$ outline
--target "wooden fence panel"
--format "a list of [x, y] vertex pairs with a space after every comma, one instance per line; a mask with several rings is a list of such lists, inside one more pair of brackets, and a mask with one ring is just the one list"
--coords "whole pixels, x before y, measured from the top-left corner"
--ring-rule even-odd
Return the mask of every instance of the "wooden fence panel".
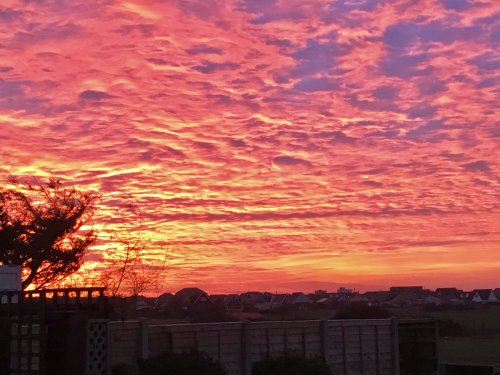
[[391, 320], [354, 320], [350, 321], [304, 321], [282, 322], [253, 322], [152, 325], [141, 326], [140, 322], [111, 322], [110, 327], [110, 358], [111, 364], [133, 360], [146, 350], [149, 357], [164, 352], [179, 352], [195, 350], [207, 353], [213, 359], [220, 362], [228, 371], [230, 375], [250, 375], [251, 364], [263, 359], [293, 354], [309, 357], [323, 357], [336, 375], [393, 375], [397, 373], [394, 349], [398, 344], [393, 332], [394, 325]]

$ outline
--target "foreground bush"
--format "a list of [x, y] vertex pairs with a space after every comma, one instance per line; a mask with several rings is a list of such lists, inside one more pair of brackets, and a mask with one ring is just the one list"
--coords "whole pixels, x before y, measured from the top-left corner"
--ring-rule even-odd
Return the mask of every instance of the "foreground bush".
[[223, 375], [227, 375], [227, 373], [219, 364], [215, 362], [203, 353], [194, 351], [189, 353], [165, 353], [155, 357], [145, 360], [139, 362], [140, 375]]
[[295, 356], [285, 356], [287, 357], [282, 357], [265, 360], [255, 363], [252, 369], [252, 375], [332, 375], [329, 366], [320, 358], [306, 358]]

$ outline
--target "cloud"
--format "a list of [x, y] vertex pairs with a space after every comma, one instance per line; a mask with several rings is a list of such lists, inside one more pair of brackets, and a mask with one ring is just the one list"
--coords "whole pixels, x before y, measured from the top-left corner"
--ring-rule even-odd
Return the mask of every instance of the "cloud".
[[238, 139], [229, 138], [228, 142], [231, 146], [238, 147], [245, 147], [247, 144], [244, 140]]
[[308, 161], [300, 158], [296, 158], [291, 156], [285, 155], [281, 155], [283, 156], [278, 156], [273, 159], [273, 163], [274, 163], [281, 166], [288, 166], [307, 165], [312, 164]]
[[153, 64], [158, 65], [171, 65], [176, 66], [176, 64], [172, 64], [164, 59], [160, 58], [148, 58], [147, 61]]
[[336, 62], [336, 57], [340, 56], [346, 53], [346, 47], [333, 42], [322, 43], [313, 39], [308, 39], [306, 47], [305, 47], [293, 53], [291, 56], [299, 62], [291, 72], [291, 75], [295, 77], [299, 77], [311, 75], [319, 73], [328, 73]]
[[341, 131], [332, 131], [328, 132], [320, 132], [319, 136], [328, 138], [332, 144], [333, 143], [354, 144], [356, 140], [352, 137], [347, 136], [346, 134]]
[[442, 121], [436, 120], [431, 120], [420, 126], [416, 128], [409, 131], [406, 136], [407, 139], [419, 142], [429, 142], [433, 143], [440, 142], [447, 138], [446, 134], [442, 132], [444, 126]]
[[[35, 83], [29, 81], [9, 80], [4, 80], [0, 79], [0, 109], [9, 110], [20, 110], [32, 113], [36, 113], [43, 112], [48, 103], [45, 99], [33, 96], [27, 95], [27, 88], [28, 88]], [[6, 71], [9, 72], [10, 68]]]
[[112, 96], [105, 92], [96, 90], [86, 90], [82, 92], [81, 92], [79, 96], [81, 99], [88, 100], [92, 100], [99, 101], [103, 99], [107, 99], [112, 98]]
[[477, 161], [464, 164], [463, 165], [464, 169], [465, 169], [472, 172], [478, 172], [489, 173], [491, 170], [489, 165], [487, 161], [483, 160], [479, 160]]
[[77, 36], [80, 32], [81, 28], [77, 25], [73, 23], [66, 23], [60, 24], [56, 23], [52, 23], [46, 26], [36, 26], [29, 31], [22, 31], [15, 34], [13, 42], [15, 44], [20, 44], [24, 45], [29, 44], [36, 43], [47, 40], [61, 40]]
[[487, 52], [483, 54], [475, 57], [470, 60], [470, 62], [477, 66], [480, 69], [486, 71], [490, 71], [499, 70], [500, 68], [500, 57], [499, 57], [491, 52]]
[[484, 33], [482, 28], [478, 26], [454, 27], [447, 26], [438, 21], [422, 24], [402, 22], [389, 26], [384, 33], [382, 40], [387, 48], [387, 57], [381, 62], [380, 67], [383, 73], [388, 76], [394, 76], [402, 78], [410, 78], [416, 76], [428, 75], [432, 71], [432, 67], [424, 65], [431, 57], [428, 52], [414, 52], [417, 51], [427, 50], [435, 43], [440, 43], [444, 45], [448, 45], [456, 41], [467, 41], [480, 38]]
[[397, 98], [398, 94], [399, 91], [397, 87], [391, 86], [380, 86], [373, 90], [372, 94], [375, 98], [379, 99], [388, 100], [393, 100]]
[[187, 53], [191, 55], [208, 54], [213, 54], [220, 55], [222, 54], [222, 50], [218, 48], [211, 46], [202, 44], [198, 44], [186, 50]]
[[228, 62], [218, 63], [207, 61], [203, 61], [201, 65], [194, 66], [193, 69], [205, 74], [210, 74], [219, 71], [230, 70], [234, 70], [238, 68], [240, 66], [236, 63], [232, 62]]
[[400, 23], [390, 26], [385, 32], [383, 38], [385, 44], [394, 49], [403, 50], [418, 42], [426, 43], [427, 42], [440, 42], [444, 44], [449, 44], [458, 40], [466, 40], [477, 39], [482, 32], [482, 28], [478, 26], [454, 27], [446, 26], [439, 22], [435, 21], [427, 24], [407, 23]]
[[436, 107], [429, 105], [423, 105], [419, 104], [419, 105], [409, 108], [407, 111], [409, 118], [426, 118], [433, 117], [433, 116], [436, 112]]
[[4, 22], [10, 22], [22, 17], [23, 13], [22, 11], [13, 9], [5, 8], [4, 9], [0, 9], [0, 20]]
[[390, 52], [387, 59], [383, 60], [380, 64], [381, 71], [387, 76], [391, 77], [392, 76], [402, 78], [404, 79], [419, 76], [427, 75], [434, 69], [430, 66], [426, 66], [425, 64], [429, 59], [428, 55], [424, 53], [412, 55], [405, 55], [398, 51], [396, 52]]
[[215, 0], [176, 0], [178, 7], [188, 14], [192, 14], [201, 19], [209, 19], [216, 18], [219, 14], [221, 10], [221, 6], [219, 1]]
[[123, 35], [127, 35], [135, 33], [137, 33], [143, 36], [153, 36], [154, 34], [157, 29], [155, 25], [153, 24], [129, 24], [125, 25], [121, 25], [116, 31], [118, 33]]
[[333, 79], [325, 77], [320, 78], [305, 78], [294, 84], [294, 89], [301, 91], [308, 92], [327, 91], [331, 91], [339, 89], [339, 82]]
[[496, 43], [500, 42], [500, 26], [498, 26], [494, 28], [491, 33], [491, 41]]
[[458, 11], [464, 11], [469, 9], [473, 7], [473, 4], [468, 0], [442, 0], [443, 5], [448, 9], [452, 9]]
[[441, 80], [433, 78], [426, 77], [419, 80], [417, 86], [418, 84], [418, 90], [420, 94], [426, 96], [430, 95], [434, 95], [438, 93], [446, 91], [446, 86], [445, 82], [441, 81]]
[[310, 14], [312, 9], [318, 8], [316, 4], [312, 4], [296, 1], [283, 2], [275, 0], [242, 0], [238, 9], [252, 14], [255, 16], [249, 21], [253, 24], [262, 25], [277, 21], [297, 21], [305, 19]]

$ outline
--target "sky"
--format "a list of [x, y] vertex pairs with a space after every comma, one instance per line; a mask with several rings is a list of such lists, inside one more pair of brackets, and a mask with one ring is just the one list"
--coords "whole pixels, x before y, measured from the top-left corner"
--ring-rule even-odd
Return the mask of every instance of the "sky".
[[0, 7], [0, 179], [62, 177], [69, 184], [103, 193], [94, 221], [101, 239], [89, 252], [83, 269], [96, 274], [122, 251], [114, 233], [125, 230], [148, 241], [143, 263], [164, 266], [160, 289], [174, 291], [186, 286], [198, 286], [213, 293], [255, 290], [282, 291], [328, 289], [346, 286], [364, 290], [383, 289], [391, 285], [456, 286], [463, 288], [500, 287], [500, 75], [500, 1], [493, 0], [133, 0], [2, 0]]

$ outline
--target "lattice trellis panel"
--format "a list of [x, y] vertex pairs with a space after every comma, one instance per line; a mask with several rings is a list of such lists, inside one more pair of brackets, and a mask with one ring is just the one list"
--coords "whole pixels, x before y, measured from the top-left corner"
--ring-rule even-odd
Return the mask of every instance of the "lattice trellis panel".
[[91, 320], [88, 322], [87, 337], [87, 359], [86, 363], [87, 371], [87, 375], [108, 375], [108, 320]]

